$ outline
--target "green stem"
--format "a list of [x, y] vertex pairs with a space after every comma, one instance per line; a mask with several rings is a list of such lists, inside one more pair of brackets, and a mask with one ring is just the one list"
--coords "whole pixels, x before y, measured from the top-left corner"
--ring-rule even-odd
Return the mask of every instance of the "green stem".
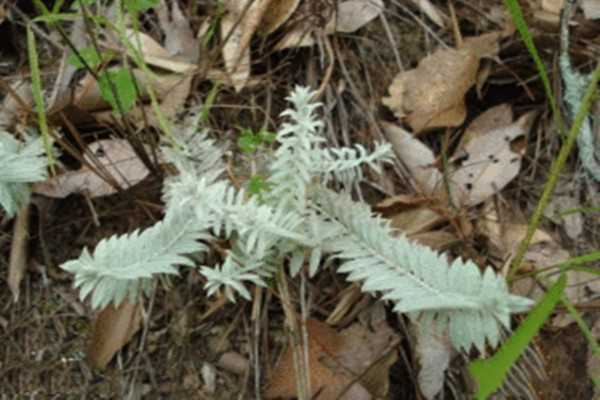
[[550, 169], [549, 177], [544, 187], [544, 190], [536, 208], [529, 222], [526, 237], [520, 244], [513, 261], [509, 275], [514, 276], [520, 267], [531, 240], [541, 220], [544, 210], [548, 204], [558, 181], [559, 175], [572, 149], [583, 123], [589, 112], [600, 78], [600, 62], [592, 74], [590, 83], [586, 89], [584, 97], [567, 137]]

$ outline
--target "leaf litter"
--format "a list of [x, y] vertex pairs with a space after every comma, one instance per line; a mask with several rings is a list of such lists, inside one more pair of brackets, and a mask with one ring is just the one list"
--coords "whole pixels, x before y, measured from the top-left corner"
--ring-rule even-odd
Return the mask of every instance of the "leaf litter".
[[[420, 194], [435, 199], [444, 199], [444, 178], [446, 173], [452, 201], [462, 208], [486, 204], [519, 174], [525, 148], [519, 140], [528, 135], [526, 127], [520, 130], [514, 125], [525, 125], [525, 115], [513, 123], [512, 111], [508, 105], [490, 109], [468, 125], [446, 172], [441, 166], [441, 157], [437, 155], [417, 136], [436, 127], [444, 128], [461, 126], [465, 121], [464, 94], [475, 85], [484, 84], [486, 75], [481, 72], [481, 58], [495, 58], [498, 53], [498, 42], [501, 36], [493, 32], [489, 36], [473, 43], [467, 37], [463, 46], [452, 50], [463, 55], [468, 65], [461, 65], [450, 56], [446, 59], [434, 51], [432, 64], [439, 61], [438, 68], [449, 65], [463, 72], [469, 78], [458, 82], [457, 87], [438, 95], [448, 100], [450, 107], [446, 109], [433, 102], [426, 106], [415, 105], [406, 88], [402, 89], [405, 97], [391, 107], [399, 121], [405, 123], [414, 133], [394, 124], [388, 124], [385, 129], [395, 133], [389, 135], [400, 161], [407, 165]], [[166, 23], [164, 8], [160, 24], [165, 35], [164, 46], [140, 31], [139, 38], [146, 46], [142, 51], [147, 63], [163, 73], [155, 74], [159, 81], [165, 76], [167, 82], [162, 90], [158, 84], [159, 97], [165, 109], [175, 82], [190, 80], [185, 83], [169, 112], [170, 117], [182, 107], [190, 92], [191, 73], [197, 66], [198, 58], [187, 61], [174, 55], [186, 54], [186, 47], [199, 50], [198, 41], [193, 35], [172, 35], [172, 43], [182, 45], [181, 51], [173, 51], [169, 43], [169, 32], [186, 23], [178, 18], [184, 16], [175, 1], [171, 12], [172, 26]], [[269, 11], [255, 12], [262, 17], [246, 22], [247, 27], [239, 33], [237, 45], [231, 52], [239, 62], [242, 58], [246, 63], [228, 64], [230, 83], [239, 91], [249, 86], [252, 58], [248, 45], [242, 45], [258, 34], [269, 35], [281, 28], [290, 35], [293, 16], [306, 2], [282, 1], [276, 4], [267, 1], [256, 3], [269, 4]], [[409, 207], [393, 215], [394, 227], [420, 241], [435, 238], [428, 245], [434, 247], [437, 242], [441, 248], [458, 239], [455, 235], [438, 228], [449, 220], [427, 203]], [[423, 337], [417, 344], [416, 350], [422, 363], [418, 378], [421, 390], [427, 399], [440, 392], [440, 381], [447, 366], [443, 335], [436, 337]], [[377, 9], [367, 7], [378, 2], [347, 1], [342, 3], [327, 24], [326, 34], [353, 32], [381, 15], [382, 5]], [[526, 258], [529, 263], [538, 267], [568, 256], [549, 232], [539, 230], [534, 236], [534, 245]], [[503, 248], [494, 255], [506, 258], [523, 234], [526, 225], [522, 222], [510, 228], [492, 229], [486, 234], [487, 239]], [[75, 193], [92, 188], [90, 192], [102, 196], [114, 193], [114, 188], [92, 189], [97, 185], [81, 177], [92, 172], [83, 168], [72, 175], [80, 177], [66, 184], [63, 193]], [[428, 1], [415, 1], [415, 5], [432, 21], [442, 28], [448, 17]], [[148, 171], [140, 168], [127, 178], [129, 168], [121, 166], [111, 175], [127, 177], [122, 183], [126, 187], [142, 179]], [[319, 358], [316, 364], [329, 370], [325, 375], [333, 373], [332, 382], [348, 382], [349, 377], [335, 370], [336, 362]], [[304, 26], [294, 40], [289, 41], [291, 47], [299, 37], [309, 38], [304, 45], [315, 44], [312, 28]], [[482, 153], [501, 154], [501, 165], [495, 167], [485, 163]], [[360, 348], [371, 340], [367, 333], [356, 334], [355, 348]], [[122, 335], [116, 331], [106, 336], [124, 337], [114, 348], [120, 348], [131, 339], [129, 333]], [[326, 340], [319, 340], [311, 346], [328, 353]], [[510, 147], [495, 139], [509, 130]], [[100, 121], [114, 122], [108, 113], [96, 113]], [[505, 169], [508, 158], [518, 157], [517, 165]], [[137, 314], [125, 309], [124, 314], [131, 322], [137, 318]], [[361, 391], [366, 385], [356, 384], [356, 396], [370, 395]], [[432, 88], [410, 88], [416, 93], [429, 92]], [[237, 369], [241, 375], [249, 369], [246, 365]], [[114, 354], [114, 350], [104, 351], [103, 360], [110, 353]], [[336, 340], [347, 331], [335, 332]], [[16, 113], [9, 112], [12, 125]], [[485, 114], [489, 116], [489, 122], [481, 122]], [[222, 22], [222, 27], [228, 23], [226, 15]], [[313, 331], [321, 332], [320, 328], [312, 327]], [[339, 389], [332, 385], [331, 393]], [[115, 164], [113, 159], [104, 166]], [[426, 81], [425, 74], [417, 76]], [[107, 107], [106, 102], [96, 110]], [[344, 7], [349, 7], [349, 12], [345, 14]], [[245, 1], [229, 7], [235, 8]], [[140, 72], [140, 82], [145, 80]], [[328, 333], [316, 333], [324, 337]], [[320, 395], [328, 395], [326, 389]], [[140, 110], [133, 109], [132, 115]], [[319, 325], [316, 321], [309, 325]], [[132, 159], [137, 157], [131, 152]]]
[[103, 139], [89, 144], [84, 155], [85, 162], [78, 171], [68, 171], [42, 182], [35, 184], [33, 189], [35, 193], [55, 198], [64, 198], [75, 193], [84, 193], [92, 198], [110, 195], [116, 193], [121, 189], [132, 187], [149, 175], [149, 170], [138, 156], [129, 142], [123, 139]]
[[[348, 400], [365, 400], [385, 396], [388, 385], [388, 370], [395, 360], [394, 346], [398, 340], [397, 334], [382, 320], [371, 330], [357, 323], [339, 332], [326, 324], [316, 320], [307, 320], [309, 373], [311, 382], [312, 396], [316, 395], [316, 399], [323, 400], [343, 399]], [[288, 348], [275, 368], [273, 374], [269, 377], [265, 398], [292, 398], [296, 396], [296, 384], [292, 351]]]

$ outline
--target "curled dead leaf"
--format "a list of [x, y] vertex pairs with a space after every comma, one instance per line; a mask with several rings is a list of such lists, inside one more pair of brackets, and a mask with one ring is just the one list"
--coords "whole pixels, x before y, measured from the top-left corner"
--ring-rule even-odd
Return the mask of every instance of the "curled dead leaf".
[[441, 172], [435, 165], [436, 160], [434, 154], [426, 145], [416, 138], [409, 132], [394, 124], [388, 123], [383, 123], [383, 127], [387, 138], [390, 142], [395, 153], [398, 158], [408, 169], [419, 188], [425, 195], [431, 195], [439, 188], [442, 182], [443, 176]]
[[418, 133], [428, 129], [451, 126], [458, 126], [463, 123], [466, 115], [464, 96], [469, 88], [474, 84], [479, 64], [479, 58], [468, 49], [441, 49], [419, 61], [418, 68], [402, 72], [395, 78], [388, 90], [390, 95], [382, 99], [383, 104], [390, 108], [399, 119], [405, 119], [414, 132]]
[[465, 94], [476, 82], [481, 57], [492, 57], [497, 54], [499, 48], [497, 43], [502, 36], [501, 32], [494, 32], [473, 38], [466, 38], [461, 49], [439, 49], [419, 62], [417, 68], [399, 73], [388, 89], [390, 95], [382, 99], [383, 104], [390, 108], [399, 119], [405, 119], [415, 133], [434, 128], [458, 126], [463, 123], [466, 115], [464, 100]]
[[264, 14], [259, 28], [260, 34], [267, 35], [273, 32], [283, 25], [290, 17], [298, 7], [300, 0], [281, 0], [277, 1], [274, 1], [269, 8], [269, 12]]
[[272, 1], [272, 0], [230, 0], [225, 2], [225, 7], [228, 11], [221, 21], [221, 37], [224, 42], [223, 49], [223, 57], [227, 73], [229, 74], [230, 82], [238, 92], [244, 88], [250, 75], [251, 58], [250, 51], [250, 42], [255, 33], [258, 29], [265, 14]]
[[18, 213], [14, 224], [13, 233], [11, 244], [7, 283], [10, 290], [13, 296], [13, 301], [17, 302], [20, 295], [20, 284], [26, 272], [28, 260], [28, 247], [30, 211], [31, 205], [25, 205]]

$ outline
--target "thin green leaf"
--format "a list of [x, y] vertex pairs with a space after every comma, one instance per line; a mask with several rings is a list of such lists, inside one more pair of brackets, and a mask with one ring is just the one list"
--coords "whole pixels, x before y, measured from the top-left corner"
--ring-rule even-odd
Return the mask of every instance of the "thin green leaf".
[[476, 399], [486, 399], [500, 388], [508, 371], [518, 359], [530, 342], [537, 334], [542, 326], [549, 317], [557, 303], [560, 299], [566, 284], [566, 277], [563, 273], [559, 279], [546, 294], [539, 304], [532, 310], [524, 321], [512, 335], [493, 356], [485, 360], [476, 360], [470, 363], [468, 368], [471, 374], [475, 379], [478, 384], [478, 390], [475, 396]]
[[51, 138], [49, 132], [46, 116], [46, 112], [45, 107], [41, 81], [41, 73], [40, 71], [35, 36], [30, 24], [27, 27], [27, 40], [28, 54], [32, 84], [32, 94], [38, 118], [38, 124], [48, 159], [48, 164], [52, 172], [53, 171], [55, 162], [51, 145]]
[[158, 0], [125, 0], [125, 6], [128, 12], [132, 13], [137, 12], [143, 12], [148, 10], [154, 7], [158, 4]]
[[[106, 71], [100, 75], [98, 83], [100, 88], [103, 99], [110, 103], [115, 112], [121, 112], [126, 113], [132, 108], [135, 103], [137, 96], [135, 85], [131, 72], [127, 69], [123, 68], [118, 68], [120, 69]], [[110, 80], [113, 83], [118, 101], [113, 94]]]
[[213, 85], [204, 102], [202, 109], [200, 120], [203, 124], [208, 121], [209, 115], [210, 110], [214, 104], [215, 98], [219, 91], [220, 87], [219, 81], [213, 84]]
[[55, 24], [59, 22], [66, 21], [74, 21], [81, 18], [81, 15], [74, 13], [52, 13], [42, 15], [32, 19], [32, 22], [42, 22], [46, 23], [50, 25]]
[[581, 315], [577, 310], [563, 294], [561, 301], [576, 322], [582, 333], [588, 342], [589, 347], [594, 355], [595, 356], [600, 356], [600, 347], [597, 342], [594, 334], [593, 334]]
[[510, 270], [510, 275], [514, 276], [519, 268], [535, 232], [541, 221], [544, 211], [550, 200], [557, 183], [561, 172], [574, 145], [583, 123], [589, 113], [594, 98], [597, 90], [597, 86], [600, 79], [600, 65], [599, 63], [591, 75], [590, 82], [585, 92], [585, 94], [567, 137], [562, 145], [556, 158], [550, 167], [549, 176], [540, 199], [528, 224], [528, 228], [525, 239], [521, 243], [518, 248]]
[[67, 63], [77, 68], [84, 68], [86, 63], [89, 68], [94, 68], [113, 57], [113, 54], [108, 52], [102, 52], [99, 54], [93, 46], [89, 46], [78, 50], [79, 55], [75, 53], [70, 54], [67, 59]]
[[540, 57], [522, 12], [522, 10], [517, 0], [505, 0], [505, 3], [510, 13], [515, 26], [519, 32], [523, 41], [531, 55], [537, 67], [539, 75], [541, 79], [549, 102], [553, 112], [555, 123], [562, 136], [565, 130], [561, 112], [557, 104], [556, 98], [553, 93], [551, 84], [545, 66]]

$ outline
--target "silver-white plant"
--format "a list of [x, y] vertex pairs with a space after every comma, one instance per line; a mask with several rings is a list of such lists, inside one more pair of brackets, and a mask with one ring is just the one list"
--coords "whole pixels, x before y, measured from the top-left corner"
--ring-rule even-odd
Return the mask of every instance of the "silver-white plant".
[[31, 183], [45, 180], [47, 176], [47, 160], [41, 138], [27, 138], [25, 142], [18, 141], [10, 134], [6, 132], [0, 131], [0, 205], [9, 216], [13, 216], [29, 200]]
[[243, 190], [237, 190], [224, 178], [223, 151], [204, 134], [187, 135], [177, 147], [165, 149], [166, 158], [179, 170], [179, 174], [168, 179], [164, 186], [166, 219], [145, 231], [102, 240], [92, 254], [86, 249], [79, 258], [61, 265], [64, 269], [73, 272], [82, 298], [91, 295], [92, 306], [102, 307], [112, 302], [118, 304], [125, 298], [134, 301], [158, 274], [177, 273], [176, 265], [192, 266], [190, 254], [209, 251], [207, 244], [215, 237], [230, 238], [232, 245], [222, 265], [201, 265], [200, 272], [207, 278], [206, 289], [209, 295], [221, 290], [234, 301], [236, 293], [249, 300], [248, 284], [264, 285], [277, 269], [287, 264], [293, 276], [307, 263], [310, 276], [316, 274], [325, 257], [329, 257], [348, 280], [361, 282], [364, 291], [382, 296], [393, 303], [396, 311], [407, 313], [422, 324], [434, 320], [447, 326], [454, 346], [467, 350], [473, 345], [483, 351], [486, 341], [493, 346], [498, 344], [501, 328], [510, 328], [510, 314], [528, 309], [530, 300], [510, 294], [504, 279], [488, 268], [482, 273], [474, 263], [458, 259], [450, 264], [446, 256], [396, 235], [385, 220], [373, 214], [367, 205], [355, 202], [346, 194], [339, 194], [327, 188], [327, 181], [336, 180], [348, 188], [362, 180], [362, 167], [367, 165], [379, 172], [380, 163], [392, 160], [388, 144], [377, 144], [371, 154], [359, 144], [353, 148], [328, 149], [321, 134], [322, 123], [315, 114], [320, 105], [311, 101], [315, 93], [298, 86], [289, 97], [292, 107], [282, 114], [289, 119], [277, 134], [277, 147], [266, 170], [268, 190], [260, 196], [251, 196]]

